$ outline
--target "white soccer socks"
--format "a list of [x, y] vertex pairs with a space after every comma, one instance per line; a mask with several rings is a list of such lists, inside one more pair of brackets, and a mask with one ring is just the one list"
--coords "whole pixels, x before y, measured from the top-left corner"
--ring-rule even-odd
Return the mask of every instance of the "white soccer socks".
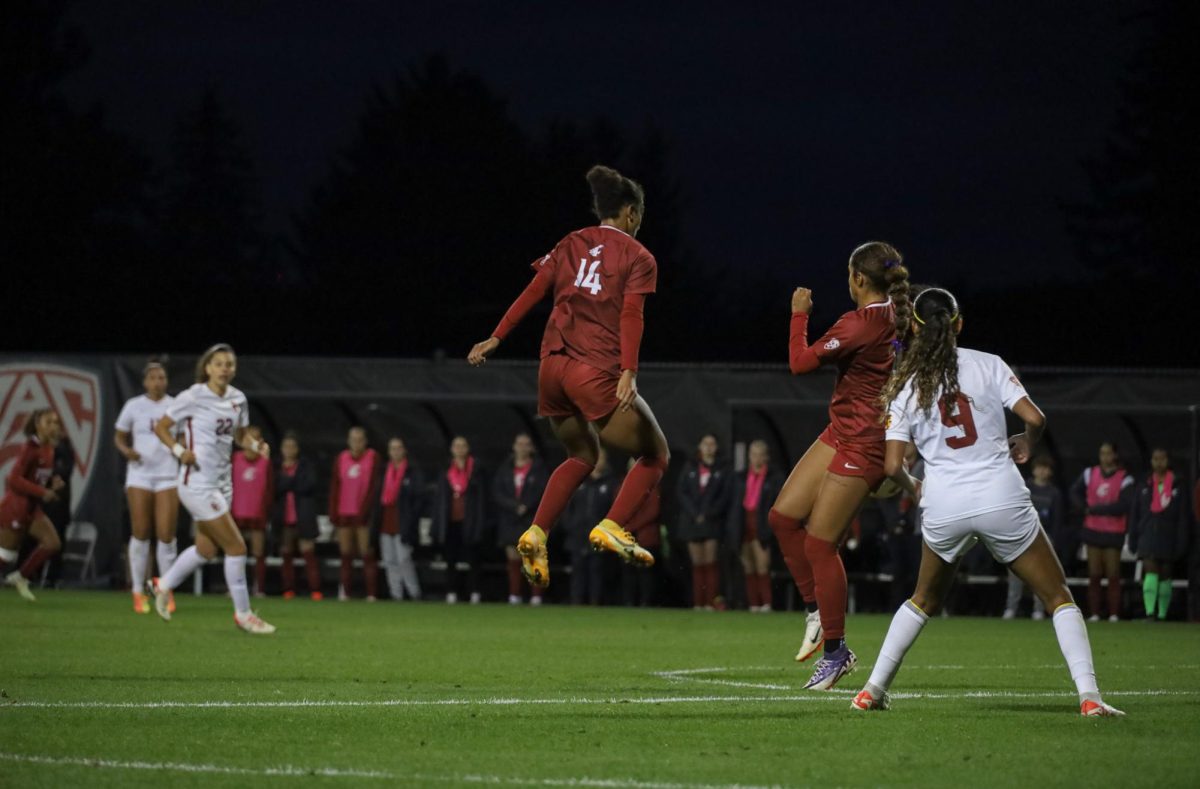
[[138, 594], [145, 594], [146, 571], [150, 550], [150, 540], [141, 540], [131, 536], [129, 541], [127, 550], [130, 571], [131, 589]]
[[246, 561], [246, 556], [226, 556], [224, 558], [224, 573], [228, 589], [234, 604], [235, 611], [239, 614], [245, 614], [250, 612], [250, 600], [245, 573]]
[[156, 548], [156, 559], [158, 567], [158, 572], [160, 576], [166, 575], [173, 565], [177, 557], [177, 541], [173, 539], [168, 542], [158, 541]]
[[167, 591], [172, 591], [179, 586], [198, 568], [205, 563], [206, 559], [201, 555], [194, 546], [189, 546], [173, 563], [169, 570], [160, 577], [159, 587]]
[[894, 616], [867, 684], [867, 689], [876, 695], [888, 690], [908, 650], [917, 639], [929, 618], [925, 613], [909, 600], [900, 607]]
[[1059, 606], [1054, 612], [1052, 619], [1059, 645], [1077, 688], [1081, 702], [1088, 700], [1100, 703], [1100, 696], [1096, 679], [1091, 649], [1084, 620], [1078, 607], [1072, 603]]

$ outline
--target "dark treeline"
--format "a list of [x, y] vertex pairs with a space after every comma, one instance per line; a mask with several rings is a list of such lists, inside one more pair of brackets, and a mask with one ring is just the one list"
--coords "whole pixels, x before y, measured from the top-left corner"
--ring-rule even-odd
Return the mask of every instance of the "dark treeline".
[[[23, 314], [6, 313], [0, 345], [12, 350], [188, 350], [226, 339], [244, 352], [398, 356], [461, 355], [488, 332], [531, 274], [525, 264], [547, 251], [565, 232], [591, 222], [584, 171], [603, 161], [645, 183], [648, 213], [641, 238], [660, 261], [659, 295], [648, 305], [645, 360], [782, 362], [785, 358], [788, 295], [795, 284], [749, 261], [709, 261], [687, 244], [687, 201], [721, 199], [687, 192], [687, 178], [673, 167], [670, 134], [648, 123], [632, 126], [601, 118], [557, 118], [534, 130], [521, 127], [486, 81], [434, 55], [371, 90], [348, 145], [336, 153], [284, 238], [266, 234], [255, 165], [216, 86], [195, 98], [192, 110], [177, 120], [167, 161], [153, 161], [146, 143], [109, 130], [100, 107], [72, 108], [61, 95], [62, 80], [88, 64], [88, 46], [63, 19], [63, 3], [20, 0], [5, 5], [0, 55], [0, 158], [0, 251]], [[969, 264], [954, 282], [968, 308], [972, 344], [1029, 364], [1196, 366], [1200, 355], [1193, 345], [1152, 338], [1183, 324], [1200, 281], [1185, 231], [1197, 208], [1197, 92], [1172, 90], [1175, 76], [1198, 71], [1182, 4], [1167, 4], [1152, 20], [1155, 41], [1130, 66], [1122, 111], [1114, 121], [1109, 146], [1084, 162], [1092, 184], [1092, 200], [1062, 209], [1090, 275], [1080, 282], [1016, 283], [1000, 292], [971, 293]], [[503, 356], [533, 356], [545, 310], [512, 338]], [[845, 306], [833, 295], [818, 302], [817, 327], [828, 325]], [[922, 250], [906, 250], [920, 281]]]

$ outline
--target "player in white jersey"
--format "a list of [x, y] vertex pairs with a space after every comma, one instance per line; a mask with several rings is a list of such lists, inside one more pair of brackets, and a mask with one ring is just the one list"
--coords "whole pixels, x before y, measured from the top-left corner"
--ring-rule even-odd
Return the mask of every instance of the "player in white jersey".
[[[888, 690], [905, 655], [931, 616], [937, 613], [954, 577], [957, 561], [976, 540], [982, 541], [995, 557], [1033, 589], [1052, 613], [1056, 635], [1079, 695], [1082, 716], [1116, 716], [1125, 714], [1104, 703], [1098, 690], [1086, 626], [1014, 461], [1024, 464], [1044, 431], [1045, 418], [1006, 363], [998, 356], [956, 347], [963, 322], [954, 296], [942, 288], [928, 288], [913, 299], [914, 335], [881, 395], [887, 414], [885, 472], [921, 505], [923, 552], [915, 593], [895, 614], [867, 685], [852, 701], [853, 710], [888, 709]], [[907, 473], [903, 455], [912, 441], [926, 464], [923, 486]], [[1008, 438], [1006, 433], [1005, 408], [1013, 411], [1025, 424], [1025, 433]]]
[[[152, 530], [157, 538], [156, 556], [159, 574], [166, 574], [177, 555], [176, 532], [179, 502], [176, 490], [178, 463], [155, 434], [155, 427], [173, 400], [166, 392], [168, 383], [165, 367], [157, 361], [149, 361], [143, 371], [144, 393], [125, 402], [116, 421], [114, 444], [127, 463], [125, 487], [131, 523], [131, 535], [128, 546], [128, 553], [134, 612], [144, 614], [150, 613], [150, 603], [145, 591]], [[170, 611], [174, 610], [173, 594], [168, 601]]]
[[[269, 456], [269, 446], [248, 434], [248, 405], [245, 396], [230, 384], [236, 372], [236, 356], [230, 345], [218, 344], [208, 349], [197, 363], [196, 376], [197, 383], [177, 396], [156, 425], [156, 434], [179, 462], [178, 479], [179, 498], [197, 525], [196, 543], [180, 554], [172, 567], [163, 577], [153, 579], [150, 586], [158, 613], [165, 620], [170, 621], [169, 594], [202, 564], [215, 557], [218, 548], [225, 553], [224, 566], [226, 582], [235, 608], [234, 621], [244, 631], [256, 634], [272, 634], [276, 629], [251, 611], [245, 573], [247, 547], [229, 511], [232, 494], [231, 458], [234, 445]], [[177, 441], [174, 434], [178, 426], [183, 441]]]

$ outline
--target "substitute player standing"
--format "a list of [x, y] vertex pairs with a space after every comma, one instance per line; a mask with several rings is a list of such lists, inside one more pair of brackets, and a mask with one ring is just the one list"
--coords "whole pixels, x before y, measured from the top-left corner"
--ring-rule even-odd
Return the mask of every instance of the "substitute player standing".
[[22, 429], [27, 439], [6, 480], [4, 497], [0, 502], [0, 574], [17, 561], [22, 540], [26, 534], [37, 540], [38, 546], [19, 568], [4, 575], [5, 584], [14, 587], [23, 598], [32, 602], [36, 600], [29, 588], [29, 582], [45, 562], [61, 551], [61, 542], [53, 525], [42, 510], [42, 503], [55, 502], [66, 485], [65, 481], [53, 473], [55, 447], [62, 436], [62, 425], [57, 413], [47, 408], [33, 411]]
[[[915, 336], [879, 399], [887, 408], [886, 473], [922, 505], [923, 554], [915, 594], [896, 612], [867, 685], [852, 701], [854, 710], [888, 709], [888, 690], [908, 649], [940, 606], [953, 581], [958, 560], [977, 540], [1035, 591], [1050, 612], [1060, 647], [1077, 688], [1083, 716], [1123, 716], [1100, 699], [1085, 622], [1069, 591], [1065, 576], [1014, 461], [1025, 464], [1044, 430], [1045, 418], [1006, 363], [998, 356], [956, 347], [962, 321], [955, 298], [945, 289], [930, 288], [914, 299]], [[911, 440], [926, 463], [923, 490], [905, 470], [904, 455]], [[1007, 438], [1004, 409], [1013, 411], [1025, 423], [1025, 433]]]
[[910, 315], [908, 273], [899, 250], [884, 242], [867, 242], [853, 251], [848, 264], [848, 290], [858, 309], [845, 313], [825, 335], [810, 346], [807, 341], [808, 318], [812, 308], [811, 291], [798, 287], [793, 295], [789, 345], [790, 370], [794, 374], [807, 374], [828, 363], [837, 367], [837, 379], [829, 410], [830, 424], [806, 452], [786, 480], [767, 518], [808, 610], [805, 638], [795, 660], [808, 660], [824, 642], [824, 652], [805, 688], [827, 691], [856, 666], [856, 656], [844, 644], [848, 584], [838, 545], [868, 494], [883, 482], [883, 430], [878, 396], [892, 371], [895, 337], [906, 337]]
[[[234, 607], [234, 622], [240, 629], [253, 634], [271, 634], [276, 629], [251, 612], [245, 574], [246, 545], [230, 513], [232, 494], [231, 456], [234, 445], [269, 458], [269, 446], [248, 434], [248, 404], [244, 394], [230, 384], [236, 373], [236, 355], [228, 344], [216, 344], [203, 353], [196, 367], [196, 383], [176, 397], [156, 426], [156, 434], [179, 462], [178, 490], [180, 500], [192, 516], [197, 528], [195, 544], [184, 551], [165, 575], [152, 581], [150, 585], [158, 614], [165, 620], [170, 621], [169, 594], [202, 564], [215, 557], [218, 548], [225, 553], [224, 566], [225, 578]], [[173, 431], [177, 424], [182, 428], [183, 442], [176, 441]]]
[[[156, 361], [149, 361], [142, 372], [145, 394], [129, 399], [122, 408], [115, 423], [114, 444], [127, 463], [125, 487], [131, 526], [128, 555], [134, 612], [144, 614], [150, 613], [150, 603], [145, 591], [152, 530], [157, 539], [156, 556], [159, 575], [168, 572], [177, 555], [176, 531], [179, 505], [177, 490], [178, 463], [155, 434], [155, 427], [173, 400], [167, 393], [168, 378], [164, 366]], [[169, 610], [174, 611], [173, 593], [169, 601]]]
[[607, 167], [596, 165], [586, 174], [593, 194], [593, 210], [601, 224], [573, 232], [559, 242], [551, 253], [531, 264], [536, 275], [502, 319], [490, 338], [473, 346], [467, 360], [476, 367], [482, 364], [534, 305], [552, 293], [554, 305], [543, 336], [539, 374], [539, 415], [546, 416], [570, 457], [552, 473], [530, 528], [517, 541], [524, 575], [533, 586], [547, 586], [549, 579], [546, 539], [574, 492], [595, 467], [601, 442], [639, 459], [626, 477], [607, 516], [588, 534], [593, 549], [613, 551], [629, 562], [652, 566], [654, 559], [626, 528], [665, 472], [670, 457], [667, 442], [648, 404], [638, 395], [636, 382], [645, 297], [656, 291], [656, 260], [635, 238], [646, 210], [642, 185]]

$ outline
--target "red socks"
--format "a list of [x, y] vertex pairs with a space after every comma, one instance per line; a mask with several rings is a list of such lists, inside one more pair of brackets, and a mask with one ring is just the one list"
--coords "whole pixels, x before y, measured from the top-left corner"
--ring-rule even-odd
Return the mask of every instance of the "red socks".
[[343, 594], [348, 597], [351, 593], [352, 587], [352, 568], [353, 558], [350, 556], [341, 556], [340, 579]]
[[804, 528], [804, 521], [786, 516], [772, 508], [768, 514], [768, 522], [781, 548], [785, 562], [805, 603], [813, 603], [816, 599], [814, 585], [813, 568], [809, 560], [805, 546], [807, 534]]
[[633, 517], [642, 506], [651, 492], [661, 480], [668, 466], [666, 459], [659, 457], [642, 457], [628, 472], [608, 513], [607, 518], [624, 527], [631, 522]]
[[59, 551], [55, 550], [51, 551], [44, 548], [39, 545], [27, 558], [20, 568], [20, 573], [28, 580], [33, 580], [33, 577], [45, 562], [53, 557]]
[[805, 552], [812, 569], [821, 622], [826, 640], [843, 639], [845, 634], [845, 622], [848, 591], [845, 570], [836, 544], [820, 539], [808, 534], [805, 541]]
[[754, 575], [746, 574], [745, 578], [747, 598], [747, 603], [750, 608], [757, 608], [761, 606], [761, 594], [759, 580], [760, 576]]
[[772, 592], [769, 572], [768, 574], [760, 574], [756, 576], [758, 582], [760, 606], [764, 606], [768, 608], [772, 607]]
[[510, 597], [520, 597], [523, 591], [522, 586], [521, 559], [509, 559], [507, 563], [508, 587], [508, 593]]
[[282, 561], [281, 568], [281, 576], [283, 588], [283, 592], [294, 592], [295, 578], [294, 553], [283, 553], [281, 557]]
[[377, 558], [372, 550], [363, 559], [366, 588], [366, 595], [373, 598], [377, 596], [378, 567]]
[[255, 594], [265, 594], [266, 578], [266, 563], [265, 556], [260, 557], [256, 555], [255, 560]]
[[569, 458], [556, 468], [550, 477], [532, 522], [548, 534], [567, 506], [574, 492], [593, 470], [594, 466], [575, 458]]
[[719, 586], [719, 569], [716, 562], [704, 564], [693, 565], [693, 607], [705, 607], [713, 605]]
[[320, 569], [315, 550], [308, 550], [303, 553], [306, 573], [310, 594], [316, 592], [320, 592]]

